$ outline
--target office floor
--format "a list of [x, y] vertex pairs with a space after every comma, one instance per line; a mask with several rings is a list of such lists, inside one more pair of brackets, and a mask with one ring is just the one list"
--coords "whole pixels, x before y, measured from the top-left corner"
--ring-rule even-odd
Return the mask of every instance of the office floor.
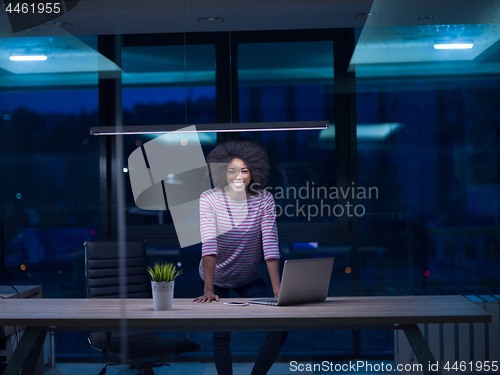
[[[163, 367], [154, 369], [155, 375], [165, 375], [169, 374], [176, 375], [218, 375], [214, 364], [202, 363], [177, 363], [169, 367]], [[46, 368], [43, 375], [98, 375], [104, 364], [66, 363], [58, 364], [56, 368]], [[238, 363], [233, 365], [234, 374], [250, 374], [253, 364], [251, 363]], [[272, 369], [268, 374], [273, 375], [289, 374], [289, 363], [275, 364]], [[107, 367], [106, 375], [116, 375], [120, 374], [127, 375], [133, 375], [137, 373], [132, 371], [125, 367], [121, 373], [119, 366]]]
[[[155, 375], [165, 375], [169, 374], [176, 375], [217, 375], [215, 367], [213, 363], [175, 363], [170, 367], [163, 367], [155, 369]], [[44, 375], [98, 375], [104, 365], [99, 363], [58, 363], [55, 368], [47, 367], [44, 368]], [[346, 374], [351, 372], [311, 371], [292, 371], [289, 361], [284, 363], [275, 363], [267, 375], [278, 375], [293, 374], [297, 372], [311, 374], [334, 374]], [[233, 371], [235, 375], [251, 374], [253, 363], [235, 363], [233, 366]], [[138, 372], [134, 372], [125, 367], [121, 369], [117, 366], [107, 367], [106, 375], [134, 375]], [[380, 372], [356, 372], [356, 375], [381, 373]], [[373, 361], [367, 361], [373, 364], [381, 362]], [[388, 361], [383, 362], [388, 363]]]

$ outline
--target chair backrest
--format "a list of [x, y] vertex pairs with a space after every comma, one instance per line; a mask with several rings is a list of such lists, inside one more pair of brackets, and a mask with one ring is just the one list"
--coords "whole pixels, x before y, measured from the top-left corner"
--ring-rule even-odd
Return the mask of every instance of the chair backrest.
[[[120, 297], [119, 257], [119, 249], [118, 242], [106, 241], [88, 241], [84, 243], [85, 249], [85, 274], [88, 298], [116, 298]], [[147, 262], [145, 241], [131, 241], [125, 243], [126, 250], [125, 254], [126, 284], [126, 297], [131, 298], [151, 298], [152, 294], [151, 289], [151, 284], [147, 270]]]

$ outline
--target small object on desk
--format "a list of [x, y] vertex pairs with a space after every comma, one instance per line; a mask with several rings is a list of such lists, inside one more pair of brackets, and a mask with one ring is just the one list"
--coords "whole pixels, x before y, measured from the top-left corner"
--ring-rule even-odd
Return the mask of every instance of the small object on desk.
[[232, 302], [226, 302], [223, 304], [227, 305], [238, 306], [246, 306], [250, 304], [248, 303]]

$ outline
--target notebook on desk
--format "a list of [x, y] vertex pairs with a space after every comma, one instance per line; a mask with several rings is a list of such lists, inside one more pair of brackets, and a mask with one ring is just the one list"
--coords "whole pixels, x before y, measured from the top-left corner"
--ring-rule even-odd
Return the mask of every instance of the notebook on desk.
[[268, 298], [252, 300], [248, 303], [282, 306], [307, 303], [324, 301], [327, 297], [334, 261], [334, 257], [329, 258], [317, 258], [311, 259], [289, 260], [285, 261], [279, 294], [279, 298]]

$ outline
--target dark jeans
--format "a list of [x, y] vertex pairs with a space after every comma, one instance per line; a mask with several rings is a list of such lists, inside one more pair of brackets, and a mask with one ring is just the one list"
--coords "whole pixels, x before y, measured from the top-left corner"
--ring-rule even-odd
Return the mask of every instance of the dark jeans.
[[[266, 332], [266, 337], [258, 352], [256, 361], [251, 373], [253, 375], [265, 375], [274, 363], [289, 332], [271, 331], [273, 332]], [[213, 340], [215, 364], [219, 375], [232, 375], [232, 360], [230, 347], [231, 335], [229, 330], [224, 332], [213, 332]], [[269, 292], [264, 280], [261, 278], [241, 287], [234, 289], [239, 296], [243, 298], [250, 298], [259, 297], [264, 298], [273, 296]], [[221, 298], [229, 298], [230, 289], [214, 286], [214, 292]], [[243, 307], [233, 307], [237, 309]]]

